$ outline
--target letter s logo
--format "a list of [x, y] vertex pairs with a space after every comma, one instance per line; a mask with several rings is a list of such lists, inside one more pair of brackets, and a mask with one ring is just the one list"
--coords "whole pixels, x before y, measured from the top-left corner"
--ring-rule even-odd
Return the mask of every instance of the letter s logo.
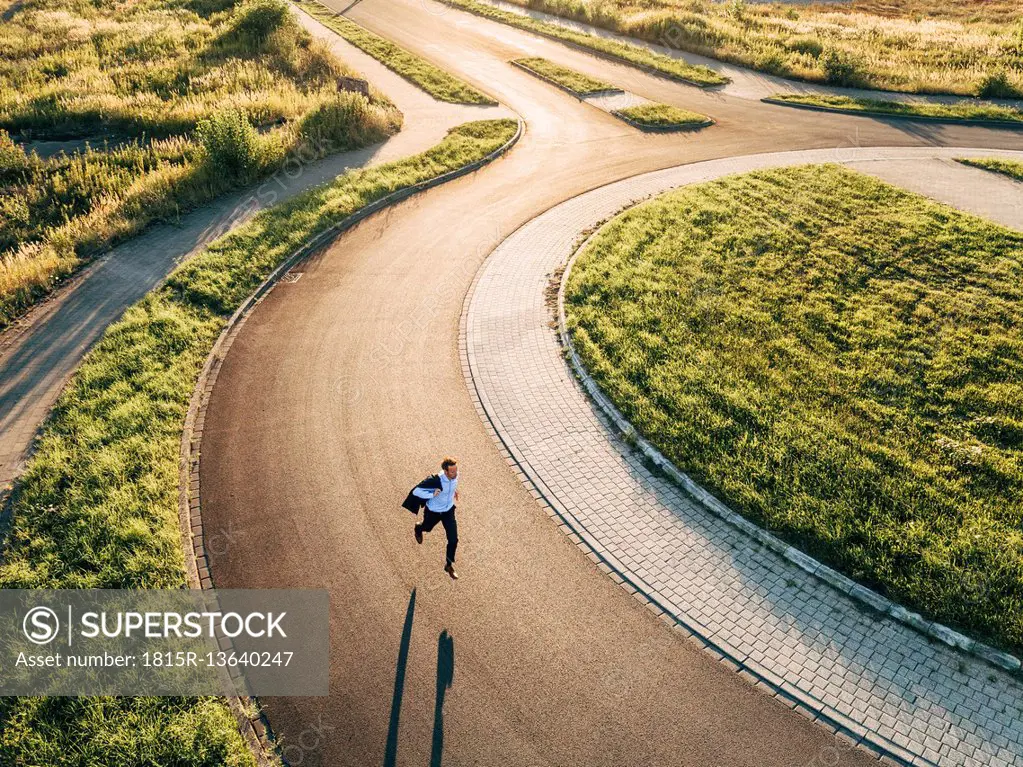
[[59, 631], [60, 625], [59, 620], [55, 612], [51, 608], [39, 606], [31, 609], [25, 616], [23, 623], [23, 632], [28, 639], [38, 645], [46, 644], [53, 640]]

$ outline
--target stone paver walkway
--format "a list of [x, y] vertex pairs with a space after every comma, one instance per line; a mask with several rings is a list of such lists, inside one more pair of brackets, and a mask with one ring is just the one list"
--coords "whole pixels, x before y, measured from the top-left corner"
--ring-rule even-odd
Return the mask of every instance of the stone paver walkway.
[[[581, 234], [633, 202], [675, 187], [754, 169], [815, 162], [844, 162], [863, 170], [886, 167], [885, 178], [897, 182], [922, 170], [929, 173], [953, 156], [1012, 154], [1005, 152], [921, 148], [817, 150], [731, 158], [668, 169], [605, 186], [562, 203], [523, 226], [496, 249], [480, 273], [464, 317], [464, 342], [470, 385], [499, 438], [534, 487], [579, 536], [582, 545], [595, 551], [624, 579], [770, 687], [829, 718], [863, 741], [908, 764], [1023, 766], [1023, 686], [1018, 678], [924, 636], [906, 625], [866, 614], [852, 600], [705, 510], [671, 484], [650, 473], [635, 454], [614, 437], [569, 370], [553, 329], [545, 294], [551, 274], [569, 259]], [[1000, 189], [1002, 180], [970, 171], [972, 210], [991, 213], [984, 190], [990, 182]], [[1016, 213], [1002, 223], [1023, 226], [1023, 186], [1011, 189]], [[964, 195], [959, 178], [952, 202]], [[945, 188], [931, 190], [939, 200]]]
[[0, 499], [22, 469], [36, 434], [66, 382], [86, 352], [125, 309], [158, 284], [174, 266], [190, 257], [216, 238], [247, 221], [260, 210], [352, 169], [386, 162], [420, 152], [438, 143], [450, 128], [468, 121], [511, 115], [507, 108], [461, 106], [438, 102], [300, 11], [295, 11], [301, 23], [317, 37], [325, 41], [338, 56], [388, 96], [404, 114], [404, 129], [382, 144], [334, 155], [311, 164], [289, 166], [254, 188], [223, 197], [183, 216], [177, 225], [159, 225], [117, 247], [48, 300], [31, 311], [0, 335]]

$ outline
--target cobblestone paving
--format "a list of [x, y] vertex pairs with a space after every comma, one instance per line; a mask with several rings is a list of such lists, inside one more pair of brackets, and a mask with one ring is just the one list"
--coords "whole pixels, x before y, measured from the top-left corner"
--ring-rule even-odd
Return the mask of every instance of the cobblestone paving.
[[314, 163], [289, 165], [255, 188], [225, 196], [182, 217], [176, 225], [161, 224], [111, 250], [102, 260], [0, 335], [0, 499], [21, 470], [37, 432], [69, 376], [112, 321], [157, 284], [174, 267], [218, 237], [252, 218], [259, 210], [352, 169], [382, 163], [422, 151], [439, 142], [449, 128], [473, 120], [509, 116], [510, 111], [502, 107], [468, 107], [437, 102], [306, 15], [296, 11], [298, 20], [393, 101], [404, 114], [406, 128], [384, 143], [349, 152], [340, 153]]
[[[642, 462], [612, 435], [570, 372], [550, 323], [552, 314], [544, 296], [551, 274], [567, 261], [583, 233], [632, 202], [674, 187], [756, 168], [824, 161], [856, 163], [857, 169], [870, 171], [868, 160], [890, 159], [911, 174], [914, 159], [928, 162], [957, 156], [1007, 153], [922, 148], [821, 150], [730, 158], [656, 172], [606, 186], [562, 203], [522, 227], [496, 249], [480, 274], [467, 308], [464, 341], [471, 381], [490, 422], [531, 483], [571, 525], [584, 542], [641, 591], [743, 667], [797, 701], [820, 712], [862, 740], [909, 764], [1023, 766], [1023, 686], [1018, 678], [925, 637], [906, 625], [866, 614], [856, 603], [701, 508], [674, 486], [647, 471]], [[985, 176], [970, 176], [977, 187], [976, 206], [983, 213]], [[1018, 207], [1023, 211], [1023, 185], [1018, 185]]]

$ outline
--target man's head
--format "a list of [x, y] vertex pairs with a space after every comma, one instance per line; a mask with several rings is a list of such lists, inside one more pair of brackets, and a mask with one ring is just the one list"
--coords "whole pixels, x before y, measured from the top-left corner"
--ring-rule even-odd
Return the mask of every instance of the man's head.
[[444, 457], [441, 466], [442, 470], [449, 479], [456, 479], [458, 471], [457, 466], [457, 460], [453, 457]]

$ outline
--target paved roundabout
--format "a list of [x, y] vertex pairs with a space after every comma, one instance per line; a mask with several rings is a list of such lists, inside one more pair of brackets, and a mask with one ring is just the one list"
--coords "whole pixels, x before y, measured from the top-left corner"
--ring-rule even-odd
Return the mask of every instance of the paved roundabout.
[[[907, 184], [966, 171], [980, 188], [1005, 190], [1003, 181], [942, 162], [967, 152], [936, 145], [1023, 150], [1020, 134], [799, 113], [667, 82], [425, 1], [367, 0], [349, 11], [355, 20], [475, 83], [523, 117], [527, 133], [509, 155], [476, 174], [412, 199], [362, 223], [301, 267], [301, 279], [278, 287], [249, 315], [221, 369], [206, 417], [200, 471], [204, 530], [222, 543], [209, 553], [217, 587], [326, 587], [332, 595], [331, 697], [262, 700], [292, 764], [753, 765], [866, 764], [883, 752], [913, 764], [1022, 764], [1017, 681], [979, 662], [966, 661], [894, 623], [877, 622], [752, 546], [648, 475], [615, 443], [575, 386], [557, 349], [544, 296], [547, 279], [584, 231], [633, 200], [683, 183], [781, 162], [884, 160], [889, 169], [905, 162]], [[647, 137], [512, 68], [506, 61], [524, 54], [543, 55], [591, 74], [612, 72], [615, 82], [646, 97], [713, 115], [718, 124], [701, 135]], [[443, 572], [440, 542], [414, 545], [410, 517], [397, 506], [407, 488], [447, 452], [462, 456], [464, 502], [460, 507], [462, 579], [453, 584]], [[661, 619], [581, 552], [548, 515], [541, 494], [575, 515], [609, 561], [669, 610]], [[677, 619], [761, 675], [757, 679], [733, 673], [700, 643], [671, 628]], [[984, 204], [957, 180], [945, 190], [953, 204]], [[863, 749], [834, 734], [829, 724], [844, 724]], [[511, 470], [495, 433], [520, 461]], [[795, 706], [800, 695], [816, 700], [817, 709]]]

